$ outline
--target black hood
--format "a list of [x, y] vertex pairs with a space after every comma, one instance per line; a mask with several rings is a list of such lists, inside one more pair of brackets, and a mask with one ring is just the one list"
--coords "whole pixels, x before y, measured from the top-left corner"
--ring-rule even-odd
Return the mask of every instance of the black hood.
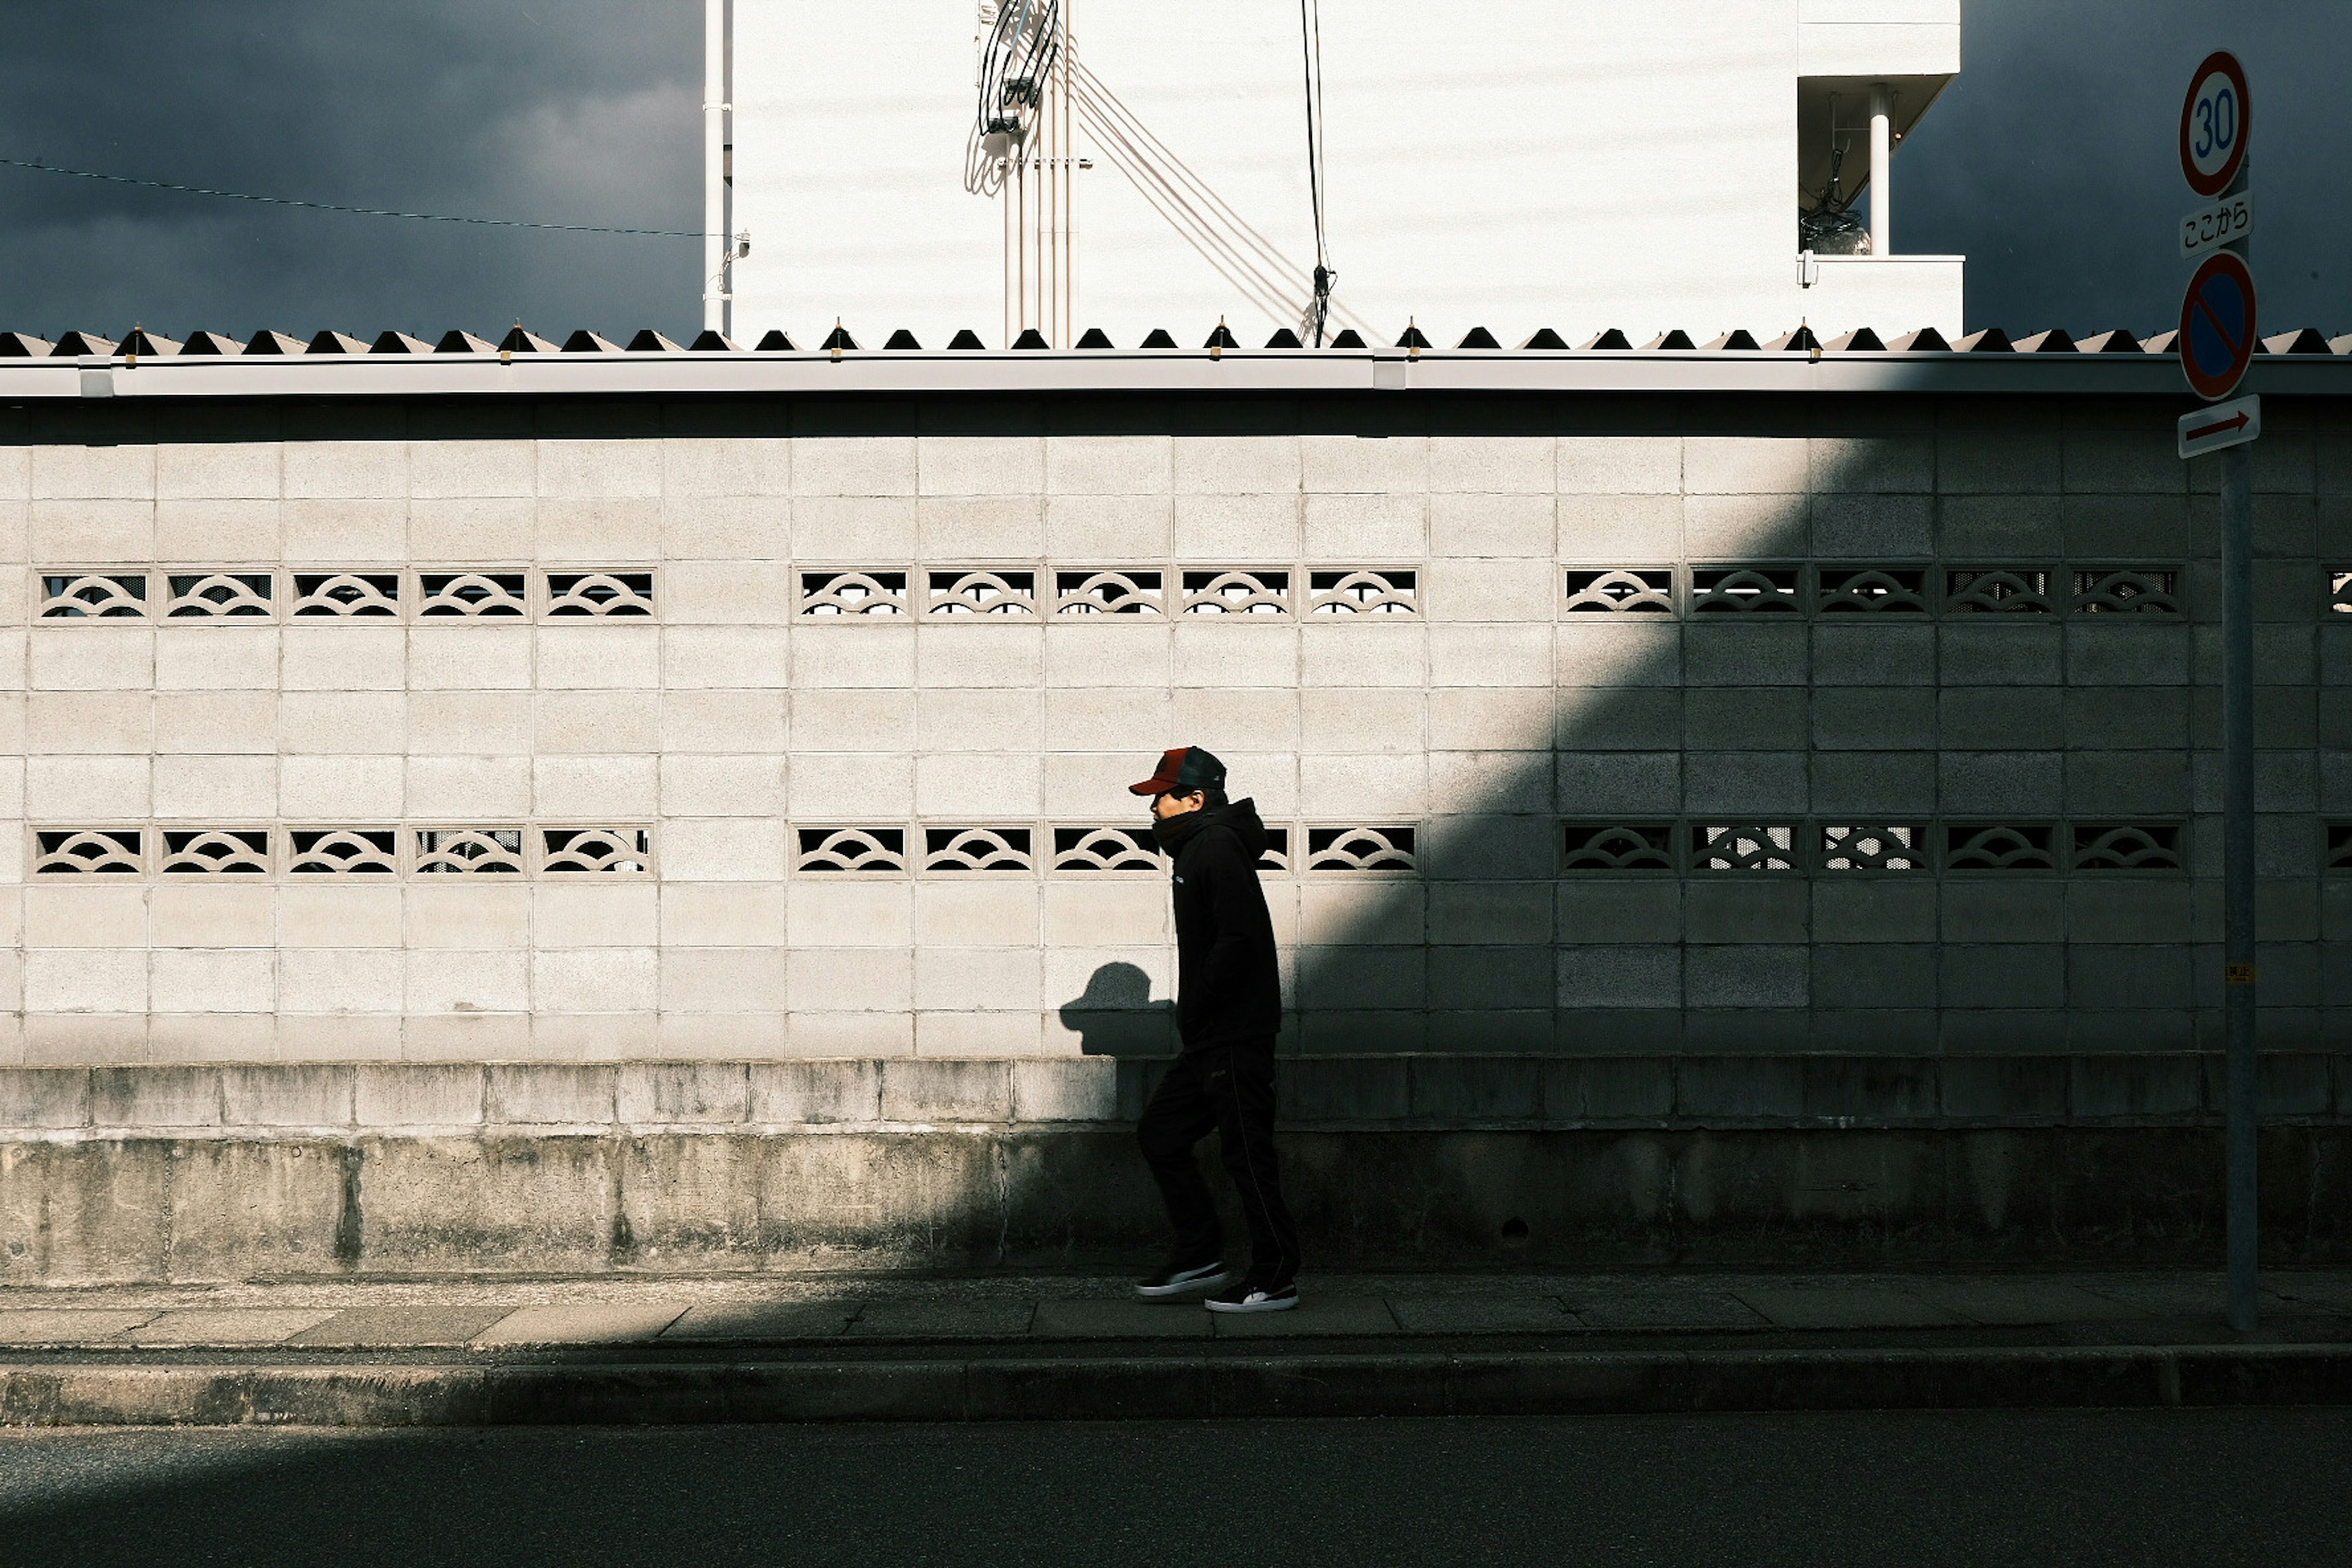
[[1187, 842], [1211, 826], [1223, 826], [1231, 828], [1239, 839], [1247, 861], [1253, 864], [1262, 857], [1268, 840], [1268, 833], [1255, 809], [1254, 799], [1245, 798], [1215, 807], [1209, 807], [1156, 824], [1155, 832], [1160, 844], [1171, 856]]

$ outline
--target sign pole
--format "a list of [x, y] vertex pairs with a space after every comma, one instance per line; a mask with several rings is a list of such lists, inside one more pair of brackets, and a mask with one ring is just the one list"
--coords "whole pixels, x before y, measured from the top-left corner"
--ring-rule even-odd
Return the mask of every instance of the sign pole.
[[2226, 1216], [2229, 1327], [2248, 1333], [2256, 1324], [2258, 1242], [2255, 1079], [2256, 965], [2252, 572], [2252, 469], [2251, 444], [2239, 444], [2223, 450], [2221, 502], [2222, 632], [2221, 684], [2224, 1016], [2226, 1053]]
[[2256, 1098], [2257, 958], [2252, 442], [2260, 433], [2260, 397], [2219, 405], [2235, 391], [2258, 344], [2258, 310], [2250, 261], [2252, 208], [2248, 171], [2252, 99], [2242, 66], [2225, 50], [2209, 55], [2192, 75], [2179, 126], [2180, 170], [2194, 194], [2221, 205], [2184, 219], [2182, 255], [2207, 253], [2186, 291], [2177, 341], [2184, 378], [2207, 406], [2181, 419], [2176, 428], [2182, 458], [2217, 450], [2221, 457], [2221, 707], [2223, 987], [2227, 1321], [2232, 1331], [2250, 1332], [2256, 1327], [2259, 1259]]

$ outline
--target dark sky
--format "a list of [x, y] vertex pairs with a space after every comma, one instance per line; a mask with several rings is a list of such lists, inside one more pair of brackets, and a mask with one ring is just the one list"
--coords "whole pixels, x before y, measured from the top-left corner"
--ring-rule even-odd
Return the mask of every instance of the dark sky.
[[[699, 228], [700, 5], [695, 0], [0, 0], [0, 156], [350, 205], [651, 228]], [[2172, 323], [2187, 267], [2175, 255], [2172, 221], [2193, 203], [2179, 175], [2173, 137], [2189, 70], [2211, 47], [2237, 50], [2253, 83], [2257, 268], [2265, 331], [2296, 324], [2352, 331], [2352, 202], [2346, 201], [2345, 69], [2352, 56], [2352, 3], [2326, 0], [1965, 0], [1964, 70], [1901, 152], [1895, 183], [1898, 249], [1969, 256], [1969, 326], [2160, 329]], [[0, 168], [0, 325], [52, 336], [71, 326], [118, 336], [136, 320], [176, 336], [189, 330], [497, 331], [520, 317], [545, 334], [587, 325], [617, 336], [646, 324], [684, 335], [698, 324], [698, 247], [691, 240], [536, 234], [264, 207]]]

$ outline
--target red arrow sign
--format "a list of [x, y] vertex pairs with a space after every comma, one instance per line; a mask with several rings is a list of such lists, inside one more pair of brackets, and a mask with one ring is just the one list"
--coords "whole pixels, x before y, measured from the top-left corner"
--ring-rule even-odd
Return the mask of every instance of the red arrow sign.
[[2189, 428], [2183, 433], [2182, 439], [2192, 442], [2226, 431], [2242, 430], [2251, 421], [2242, 411], [2229, 419]]

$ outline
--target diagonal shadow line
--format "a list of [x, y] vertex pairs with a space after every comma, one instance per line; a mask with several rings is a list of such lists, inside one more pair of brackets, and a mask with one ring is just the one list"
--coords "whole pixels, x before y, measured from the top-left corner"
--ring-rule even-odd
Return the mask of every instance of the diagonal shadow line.
[[[1276, 321], [1303, 321], [1309, 308], [1311, 270], [1286, 255], [1211, 188], [1086, 67], [1073, 59], [1073, 95], [1084, 124], [1095, 134], [1105, 153], [1142, 195], [1212, 266]], [[1366, 333], [1373, 329], [1335, 296], [1331, 306], [1334, 318]]]

